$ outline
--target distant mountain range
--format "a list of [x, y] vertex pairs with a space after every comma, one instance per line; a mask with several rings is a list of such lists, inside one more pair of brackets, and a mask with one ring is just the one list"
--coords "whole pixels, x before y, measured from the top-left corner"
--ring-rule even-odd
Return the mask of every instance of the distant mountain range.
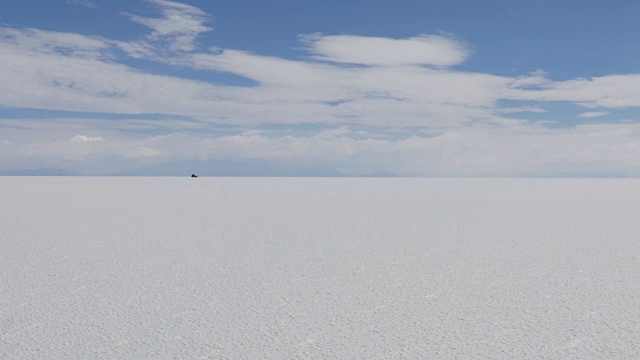
[[[349, 176], [331, 167], [314, 164], [313, 166], [291, 161], [238, 160], [195, 160], [186, 160], [174, 162], [150, 165], [113, 173], [90, 174], [100, 176], [188, 176], [195, 172], [198, 176], [247, 177], [342, 177]], [[65, 176], [88, 175], [78, 172], [52, 168], [41, 168], [25, 170], [0, 171], [0, 176]], [[363, 177], [395, 177], [395, 175], [382, 170], [359, 175]]]
[[363, 177], [395, 177], [397, 176], [389, 172], [381, 170], [379, 170], [374, 172], [373, 172], [362, 175], [360, 176]]
[[232, 161], [226, 160], [214, 160], [196, 161], [188, 160], [154, 165], [136, 168], [118, 173], [113, 175], [128, 176], [184, 176], [194, 173], [200, 176], [239, 176], [256, 177], [260, 176], [271, 177], [285, 177], [289, 176], [308, 177], [339, 177], [344, 175], [332, 168], [313, 167], [296, 164], [290, 162], [276, 161], [267, 162], [260, 160], [236, 160]]
[[40, 168], [38, 169], [16, 170], [10, 170], [0, 171], [0, 176], [73, 176], [77, 174], [66, 170], [61, 169], [49, 168]]

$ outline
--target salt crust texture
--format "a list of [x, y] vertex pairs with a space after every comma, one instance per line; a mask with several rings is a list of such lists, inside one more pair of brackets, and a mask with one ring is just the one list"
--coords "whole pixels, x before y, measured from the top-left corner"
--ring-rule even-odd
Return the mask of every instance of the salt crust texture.
[[131, 178], [5, 178], [0, 178], [0, 359], [551, 359], [640, 359], [640, 180], [514, 179], [395, 179]]

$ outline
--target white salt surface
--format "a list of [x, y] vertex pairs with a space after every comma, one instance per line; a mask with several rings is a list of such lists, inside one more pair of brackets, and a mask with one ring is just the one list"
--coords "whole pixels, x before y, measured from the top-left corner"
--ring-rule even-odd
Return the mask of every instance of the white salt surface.
[[0, 359], [380, 359], [403, 358], [442, 359], [640, 359], [640, 180], [352, 179], [164, 178], [0, 178]]

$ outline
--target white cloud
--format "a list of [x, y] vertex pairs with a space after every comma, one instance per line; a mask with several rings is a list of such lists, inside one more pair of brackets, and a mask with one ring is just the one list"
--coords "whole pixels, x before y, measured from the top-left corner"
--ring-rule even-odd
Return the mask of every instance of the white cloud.
[[74, 5], [76, 5], [94, 9], [98, 7], [93, 1], [87, 0], [67, 0], [67, 4]]
[[586, 107], [618, 108], [631, 107], [640, 107], [640, 92], [636, 91], [640, 88], [640, 75], [633, 74], [625, 75], [610, 75], [586, 79], [582, 78], [557, 82], [546, 81], [543, 88], [530, 88], [517, 81], [512, 84], [513, 89], [505, 94], [506, 98], [521, 100], [544, 101], [565, 101], [577, 103]]
[[536, 89], [545, 88], [552, 86], [553, 82], [547, 78], [547, 74], [544, 70], [540, 69], [535, 71], [528, 74], [516, 77], [512, 82], [511, 85], [514, 88], [532, 88]]
[[147, 26], [153, 30], [148, 39], [154, 42], [160, 42], [160, 45], [168, 44], [171, 51], [176, 52], [188, 52], [196, 49], [195, 40], [200, 34], [213, 30], [204, 24], [208, 21], [208, 15], [198, 8], [188, 5], [176, 2], [164, 0], [145, 0], [160, 9], [163, 17], [157, 18], [144, 17], [131, 14], [126, 14], [131, 20], [140, 24]]
[[[0, 41], [0, 50], [3, 55], [0, 59], [0, 67], [7, 70], [0, 73], [0, 105], [5, 106], [93, 112], [120, 113], [140, 113], [149, 112], [182, 113], [189, 108], [196, 111], [206, 112], [213, 108], [207, 102], [209, 94], [215, 94], [217, 86], [195, 81], [171, 77], [147, 74], [120, 64], [98, 58], [78, 57], [73, 54], [35, 50], [31, 50], [31, 44], [13, 44]], [[84, 47], [80, 49], [74, 52], [84, 52]]]
[[[445, 125], [491, 116], [491, 109], [511, 80], [507, 78], [477, 73], [436, 70], [412, 66], [360, 68], [347, 68], [328, 64], [288, 60], [257, 55], [240, 51], [228, 50], [217, 54], [196, 54], [181, 58], [179, 64], [196, 68], [229, 72], [258, 82], [260, 86], [233, 90], [236, 98], [256, 102], [266, 107], [281, 104], [276, 113], [284, 116], [288, 111], [299, 114], [305, 112], [305, 117], [273, 119], [280, 123], [300, 122], [324, 122], [333, 123], [346, 120], [365, 124]], [[272, 122], [268, 112], [260, 117], [266, 122]]]
[[599, 111], [596, 111], [592, 112], [585, 112], [578, 115], [576, 116], [579, 118], [593, 118], [605, 116], [609, 114], [609, 112]]
[[157, 50], [149, 43], [145, 41], [131, 41], [127, 42], [119, 41], [115, 42], [116, 46], [125, 52], [129, 56], [136, 59], [147, 58], [155, 59]]
[[458, 41], [448, 37], [436, 35], [423, 35], [405, 39], [395, 39], [376, 37], [368, 37], [349, 35], [324, 36], [319, 34], [300, 36], [304, 43], [313, 54], [320, 60], [341, 63], [367, 65], [382, 65], [387, 66], [416, 65], [451, 66], [461, 64], [468, 57], [468, 51], [465, 46]]
[[515, 107], [511, 108], [509, 107], [500, 109], [500, 112], [504, 114], [519, 113], [536, 113], [540, 114], [542, 113], [546, 113], [547, 111], [542, 108], [538, 106], [524, 106], [522, 107]]
[[59, 54], [67, 57], [98, 58], [105, 56], [105, 52], [111, 47], [110, 41], [97, 37], [93, 37], [72, 33], [67, 33], [41, 30], [28, 28], [24, 29], [15, 29], [4, 27], [0, 27], [0, 45], [7, 47], [7, 51], [14, 50], [19, 50], [28, 55], [51, 54]]
[[84, 135], [75, 135], [69, 140], [72, 142], [97, 142], [105, 140], [101, 137], [95, 137]]

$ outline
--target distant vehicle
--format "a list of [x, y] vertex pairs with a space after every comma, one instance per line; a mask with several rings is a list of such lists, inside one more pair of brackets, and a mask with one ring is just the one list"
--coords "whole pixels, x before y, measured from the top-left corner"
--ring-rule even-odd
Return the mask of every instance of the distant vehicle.
[[191, 178], [196, 178], [199, 177], [195, 174], [191, 174]]

